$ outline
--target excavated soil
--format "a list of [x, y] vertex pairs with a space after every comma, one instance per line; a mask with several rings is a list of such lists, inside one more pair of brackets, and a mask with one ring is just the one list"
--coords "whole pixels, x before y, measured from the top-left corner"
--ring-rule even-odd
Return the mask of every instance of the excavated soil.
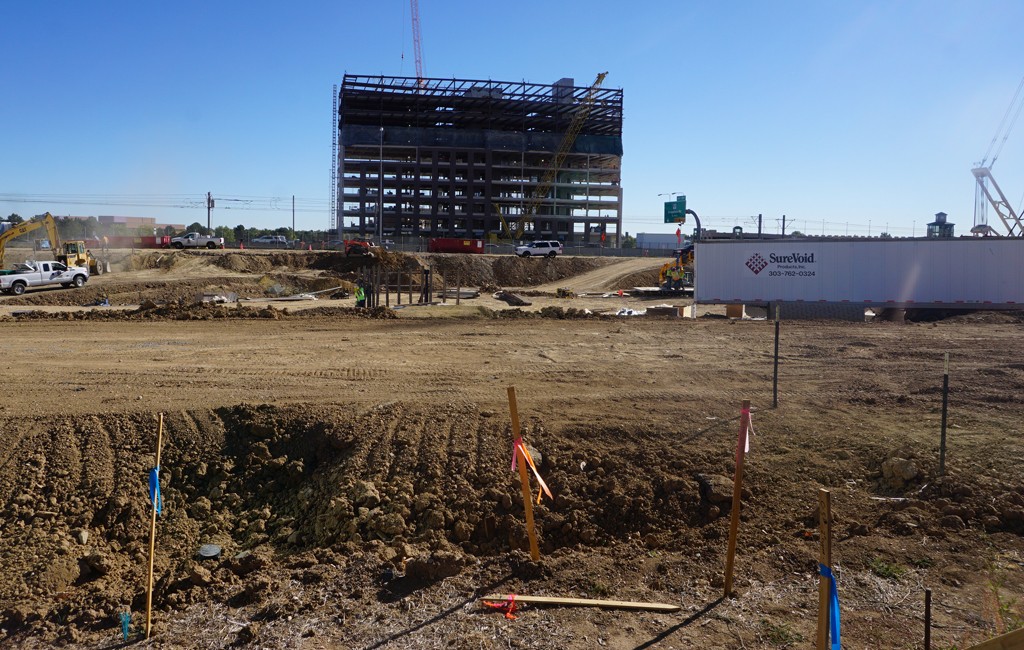
[[[933, 589], [934, 647], [963, 647], [1024, 624], [1024, 483], [1021, 478], [1024, 365], [1011, 354], [1022, 332], [1017, 317], [962, 315], [930, 324], [783, 322], [778, 407], [772, 410], [772, 322], [601, 318], [552, 305], [499, 313], [551, 318], [404, 318], [405, 311], [315, 307], [299, 314], [264, 306], [179, 304], [174, 300], [127, 309], [24, 314], [1, 324], [9, 344], [2, 361], [9, 387], [0, 409], [0, 639], [10, 647], [111, 647], [121, 642], [120, 613], [131, 612], [134, 639], [144, 618], [150, 512], [146, 478], [154, 462], [158, 413], [165, 413], [160, 473], [163, 501], [156, 543], [153, 647], [427, 648], [787, 648], [813, 645], [818, 595], [817, 491], [831, 489], [834, 520], [833, 563], [839, 582], [844, 644], [850, 647], [921, 647], [924, 587]], [[100, 278], [96, 286], [151, 282], [151, 271], [191, 292], [209, 278], [320, 278], [338, 268], [311, 269], [289, 253], [269, 269], [252, 260], [234, 277], [183, 256], [177, 269], [148, 268]], [[506, 388], [515, 385], [527, 442], [554, 497], [534, 506], [542, 560], [531, 562], [518, 478], [510, 471], [511, 435]], [[682, 606], [678, 614], [525, 606], [510, 621], [477, 600], [490, 592], [664, 602]], [[721, 599], [740, 399], [752, 399], [755, 435], [745, 464], [734, 598]], [[938, 474], [943, 353], [951, 352], [947, 475]], [[200, 559], [201, 544], [219, 544], [221, 557]]]

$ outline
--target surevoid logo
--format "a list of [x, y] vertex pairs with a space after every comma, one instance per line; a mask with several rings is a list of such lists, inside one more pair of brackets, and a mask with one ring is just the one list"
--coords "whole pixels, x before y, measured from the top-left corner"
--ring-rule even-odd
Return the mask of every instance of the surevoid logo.
[[747, 260], [746, 265], [756, 276], [768, 265], [768, 263], [760, 254], [756, 253]]

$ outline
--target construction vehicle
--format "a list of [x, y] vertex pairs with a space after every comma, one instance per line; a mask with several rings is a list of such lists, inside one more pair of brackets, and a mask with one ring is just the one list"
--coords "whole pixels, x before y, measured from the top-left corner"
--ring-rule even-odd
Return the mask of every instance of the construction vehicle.
[[343, 246], [342, 248], [345, 252], [346, 257], [353, 256], [374, 256], [374, 251], [377, 247], [375, 243], [371, 241], [362, 239], [352, 239], [350, 240], [343, 240]]
[[597, 93], [607, 75], [607, 71], [598, 74], [594, 82], [577, 108], [551, 164], [538, 184], [532, 197], [525, 207], [523, 213], [513, 226], [509, 225], [504, 216], [499, 209], [498, 216], [507, 235], [512, 242], [521, 238], [528, 222], [532, 221], [538, 209], [554, 186], [559, 171], [589, 115]]
[[41, 228], [45, 229], [50, 243], [50, 249], [53, 253], [56, 260], [70, 267], [87, 267], [91, 275], [99, 275], [108, 270], [105, 262], [96, 259], [86, 247], [85, 242], [80, 240], [71, 240], [61, 243], [57, 230], [55, 219], [49, 212], [41, 216], [21, 223], [12, 227], [0, 235], [0, 268], [4, 267], [6, 243], [18, 237], [27, 234]]
[[[685, 246], [673, 251], [673, 259], [662, 266], [659, 272], [658, 287], [667, 291], [681, 291], [688, 287], [693, 288], [693, 281], [694, 255], [692, 242], [688, 242]], [[672, 269], [680, 269], [682, 275], [678, 283], [670, 276]]]

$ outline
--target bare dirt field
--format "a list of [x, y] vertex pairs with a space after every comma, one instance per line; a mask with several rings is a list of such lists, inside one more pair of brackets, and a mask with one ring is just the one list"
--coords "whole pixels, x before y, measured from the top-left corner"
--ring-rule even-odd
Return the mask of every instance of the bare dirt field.
[[[923, 648], [923, 589], [933, 589], [933, 648], [963, 648], [1024, 624], [1023, 360], [1017, 351], [1024, 321], [1019, 314], [973, 314], [927, 324], [782, 322], [778, 408], [772, 408], [773, 322], [728, 320], [713, 308], [696, 320], [606, 315], [659, 302], [616, 295], [656, 270], [661, 260], [565, 259], [387, 255], [379, 263], [409, 280], [427, 263], [448, 283], [484, 289], [482, 296], [459, 304], [356, 311], [351, 298], [276, 303], [291, 293], [351, 287], [361, 263], [332, 254], [151, 252], [122, 256], [117, 272], [93, 278], [83, 290], [42, 291], [0, 298], [5, 395], [0, 408], [0, 640], [5, 647], [113, 647], [121, 645], [120, 613], [131, 611], [133, 640], [144, 618], [149, 523], [148, 472], [153, 465], [158, 413], [165, 413], [161, 477], [164, 508], [158, 524], [153, 648], [813, 648], [818, 602], [818, 489], [831, 489], [834, 519], [833, 565], [838, 579], [844, 647]], [[554, 496], [535, 507], [542, 560], [531, 562], [518, 479], [512, 472], [507, 386], [515, 386], [527, 441]], [[741, 399], [752, 400], [755, 435], [746, 461], [734, 598], [722, 599], [736, 438]], [[490, 592], [672, 603], [682, 608], [674, 614], [524, 605], [511, 621], [478, 601]], [[943, 352], [951, 356], [947, 473], [937, 474]], [[490, 295], [511, 287], [535, 304], [515, 310]], [[237, 292], [239, 304], [194, 305], [197, 294]], [[200, 560], [197, 549], [208, 542], [223, 547], [221, 558]], [[595, 295], [566, 300], [554, 296], [560, 286]], [[106, 297], [111, 307], [81, 307]]]

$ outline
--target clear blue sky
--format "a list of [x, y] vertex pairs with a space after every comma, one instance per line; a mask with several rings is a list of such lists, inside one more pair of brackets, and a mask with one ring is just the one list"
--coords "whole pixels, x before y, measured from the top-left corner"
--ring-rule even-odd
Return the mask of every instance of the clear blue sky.
[[[973, 220], [974, 181], [969, 169], [985, 152], [1024, 72], [1024, 2], [1013, 0], [946, 1], [675, 2], [419, 0], [426, 75], [551, 83], [566, 75], [586, 86], [600, 70], [610, 72], [605, 85], [624, 88], [625, 109], [623, 174], [625, 231], [675, 232], [661, 222], [663, 192], [681, 191], [710, 227], [752, 226], [748, 216], [763, 213], [770, 231], [784, 212], [797, 230], [875, 234], [919, 235], [935, 211], [946, 211], [964, 234]], [[290, 197], [298, 197], [297, 227], [325, 228], [329, 221], [332, 86], [345, 74], [415, 75], [408, 2], [179, 2], [3, 2], [0, 9], [6, 44], [0, 71], [0, 213], [152, 216], [177, 223], [205, 222], [207, 211], [198, 197], [280, 197], [285, 200], [221, 201], [214, 212], [214, 225], [286, 226], [291, 224]], [[992, 172], [1016, 208], [1024, 197], [1024, 124], [1016, 126]]]

